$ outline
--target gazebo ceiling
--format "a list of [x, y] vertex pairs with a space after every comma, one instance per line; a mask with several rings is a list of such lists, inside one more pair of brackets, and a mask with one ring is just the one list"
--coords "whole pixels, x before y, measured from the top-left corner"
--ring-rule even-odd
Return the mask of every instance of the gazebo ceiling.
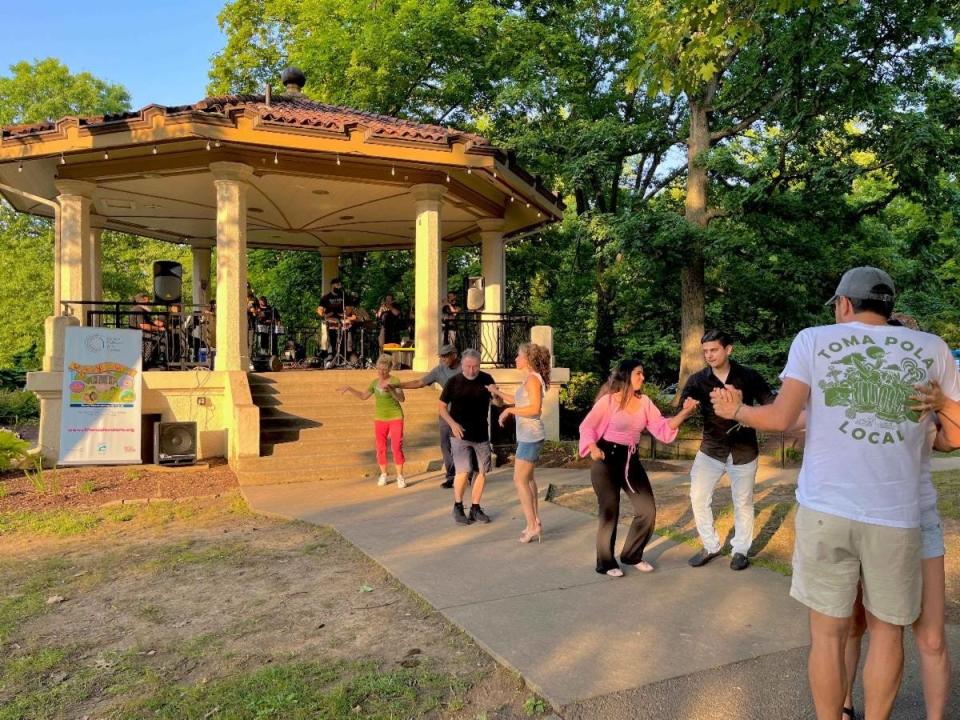
[[[413, 240], [414, 201], [409, 188], [425, 182], [447, 187], [443, 202], [443, 240], [451, 244], [475, 243], [480, 219], [502, 219], [506, 236], [517, 236], [561, 217], [562, 201], [514, 163], [513, 158], [477, 135], [316, 103], [295, 92], [272, 97], [246, 95], [206, 99], [192, 106], [167, 107], [152, 105], [139, 111], [95, 118], [66, 118], [54, 122], [0, 129], [0, 192], [18, 211], [51, 216], [52, 208], [37, 199], [55, 200], [57, 179], [85, 180], [97, 186], [93, 196], [94, 224], [119, 231], [202, 246], [215, 245], [216, 195], [210, 163], [225, 161], [245, 163], [255, 168], [248, 195], [248, 245], [336, 251], [411, 247]], [[36, 197], [26, 198], [12, 188]]]

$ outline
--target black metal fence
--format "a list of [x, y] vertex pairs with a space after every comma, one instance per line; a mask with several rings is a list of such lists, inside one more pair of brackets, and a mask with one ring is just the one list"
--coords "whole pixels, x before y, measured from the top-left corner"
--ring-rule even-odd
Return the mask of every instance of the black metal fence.
[[444, 320], [442, 328], [443, 342], [454, 344], [460, 352], [471, 347], [481, 352], [481, 362], [485, 365], [503, 368], [514, 367], [516, 354], [520, 344], [529, 341], [531, 328], [535, 323], [535, 317], [528, 315], [475, 312], [468, 312]]
[[[212, 307], [186, 304], [156, 304], [116, 301], [63, 301], [64, 314], [74, 314], [79, 307], [86, 325], [94, 327], [139, 329], [143, 332], [144, 369], [186, 370], [199, 367], [212, 369], [216, 340], [216, 319]], [[320, 322], [302, 326], [286, 326], [279, 318], [265, 323], [252, 318], [248, 327], [248, 349], [251, 360], [275, 357], [288, 366], [321, 366], [336, 356], [339, 366], [363, 367], [376, 358], [379, 348], [377, 328], [360, 323], [343, 333]], [[515, 357], [520, 344], [528, 341], [535, 319], [528, 315], [471, 312], [443, 320], [441, 342], [454, 344], [460, 351], [470, 348], [479, 350], [483, 365], [505, 368], [515, 366]]]
[[211, 306], [204, 306], [180, 304], [155, 304], [119, 301], [112, 302], [71, 300], [62, 302], [65, 314], [74, 314], [80, 306], [85, 325], [93, 327], [139, 329], [143, 334], [143, 369], [148, 370], [164, 369], [171, 370], [185, 370], [195, 368], [212, 368], [215, 343], [215, 317]]

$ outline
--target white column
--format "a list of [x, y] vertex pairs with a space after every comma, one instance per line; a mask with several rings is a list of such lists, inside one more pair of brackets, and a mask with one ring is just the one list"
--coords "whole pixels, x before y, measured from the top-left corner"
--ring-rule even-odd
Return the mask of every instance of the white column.
[[[90, 269], [91, 247], [91, 218], [92, 196], [96, 186], [89, 182], [73, 180], [59, 180], [55, 183], [59, 192], [61, 261], [60, 266], [60, 287], [61, 301], [79, 301], [92, 299], [92, 281]], [[72, 306], [72, 313], [80, 319], [81, 324], [85, 324], [85, 311], [82, 305]]]
[[91, 299], [99, 302], [103, 300], [103, 282], [102, 267], [103, 263], [102, 246], [102, 241], [103, 227], [92, 227], [90, 233], [90, 247], [89, 268], [91, 292]]
[[249, 371], [249, 362], [247, 339], [246, 299], [247, 269], [246, 227], [248, 179], [252, 176], [253, 168], [241, 163], [217, 162], [210, 165], [216, 187], [217, 205], [217, 349], [215, 369], [219, 371]]
[[479, 220], [481, 244], [481, 270], [485, 284], [484, 313], [505, 313], [505, 296], [506, 280], [505, 257], [505, 245], [502, 228], [504, 223], [500, 220]]
[[192, 261], [192, 304], [202, 306], [209, 304], [210, 293], [211, 259], [212, 252], [210, 248], [194, 247], [191, 249]]
[[335, 278], [339, 278], [339, 270], [340, 254], [338, 251], [335, 255], [322, 255], [322, 293], [327, 293], [330, 289], [330, 282]]
[[426, 371], [436, 363], [440, 343], [441, 273], [441, 206], [446, 187], [434, 184], [423, 184], [411, 187], [415, 203], [416, 214], [415, 233], [415, 322], [416, 334], [413, 370]]
[[440, 288], [441, 308], [446, 301], [446, 297], [449, 291], [448, 281], [449, 255], [449, 250], [446, 248], [441, 248], [440, 263], [441, 268], [440, 277]]
[[53, 316], [58, 317], [63, 314], [61, 302], [62, 248], [62, 213], [59, 204], [54, 209], [54, 301]]

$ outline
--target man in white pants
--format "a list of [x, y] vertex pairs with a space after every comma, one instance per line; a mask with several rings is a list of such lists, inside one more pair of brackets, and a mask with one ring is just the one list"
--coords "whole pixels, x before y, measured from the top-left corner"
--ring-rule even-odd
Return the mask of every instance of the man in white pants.
[[752, 543], [754, 514], [753, 494], [758, 462], [758, 441], [754, 430], [716, 416], [710, 401], [710, 393], [714, 390], [729, 385], [741, 390], [744, 404], [765, 404], [773, 401], [774, 395], [766, 381], [754, 370], [730, 359], [733, 349], [731, 338], [722, 330], [709, 330], [700, 341], [707, 368], [689, 377], [681, 396], [681, 403], [687, 396], [699, 401], [703, 420], [703, 439], [691, 471], [691, 504], [698, 532], [703, 548], [687, 562], [693, 567], [701, 567], [720, 554], [722, 543], [715, 529], [712, 508], [713, 493], [717, 483], [725, 472], [729, 475], [734, 506], [735, 534], [732, 543], [731, 569], [740, 571], [749, 566], [748, 552]]

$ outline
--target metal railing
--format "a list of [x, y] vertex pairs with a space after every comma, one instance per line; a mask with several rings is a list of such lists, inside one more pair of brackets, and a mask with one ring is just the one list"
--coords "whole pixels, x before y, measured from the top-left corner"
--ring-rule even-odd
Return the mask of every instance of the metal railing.
[[215, 342], [215, 319], [210, 305], [136, 303], [128, 301], [79, 301], [67, 300], [62, 302], [64, 315], [72, 315], [82, 311], [85, 326], [92, 327], [138, 329], [143, 333], [143, 370], [185, 370], [195, 368], [212, 368]]
[[[128, 301], [80, 301], [64, 300], [62, 304], [66, 315], [82, 313], [85, 325], [94, 327], [139, 329], [143, 331], [144, 369], [186, 370], [198, 367], [212, 368], [215, 351], [215, 317], [210, 305], [137, 303]], [[528, 341], [535, 318], [529, 315], [469, 312], [442, 321], [442, 342], [454, 344], [460, 351], [470, 348], [480, 350], [483, 365], [501, 368], [514, 367], [519, 344]], [[299, 326], [286, 326], [279, 318], [263, 324], [251, 318], [248, 327], [248, 349], [251, 359], [276, 357], [289, 366], [320, 366], [335, 353], [335, 331], [325, 327], [322, 322]], [[356, 353], [356, 361], [352, 366], [363, 367], [376, 357], [379, 349], [377, 328], [367, 324], [356, 324], [348, 333], [349, 345], [343, 344], [342, 353], [347, 358]]]
[[442, 342], [454, 344], [460, 352], [469, 348], [477, 349], [481, 354], [481, 364], [501, 368], [514, 367], [516, 354], [520, 344], [529, 341], [531, 327], [535, 324], [535, 319], [532, 315], [477, 312], [467, 312], [443, 320], [442, 329]]

